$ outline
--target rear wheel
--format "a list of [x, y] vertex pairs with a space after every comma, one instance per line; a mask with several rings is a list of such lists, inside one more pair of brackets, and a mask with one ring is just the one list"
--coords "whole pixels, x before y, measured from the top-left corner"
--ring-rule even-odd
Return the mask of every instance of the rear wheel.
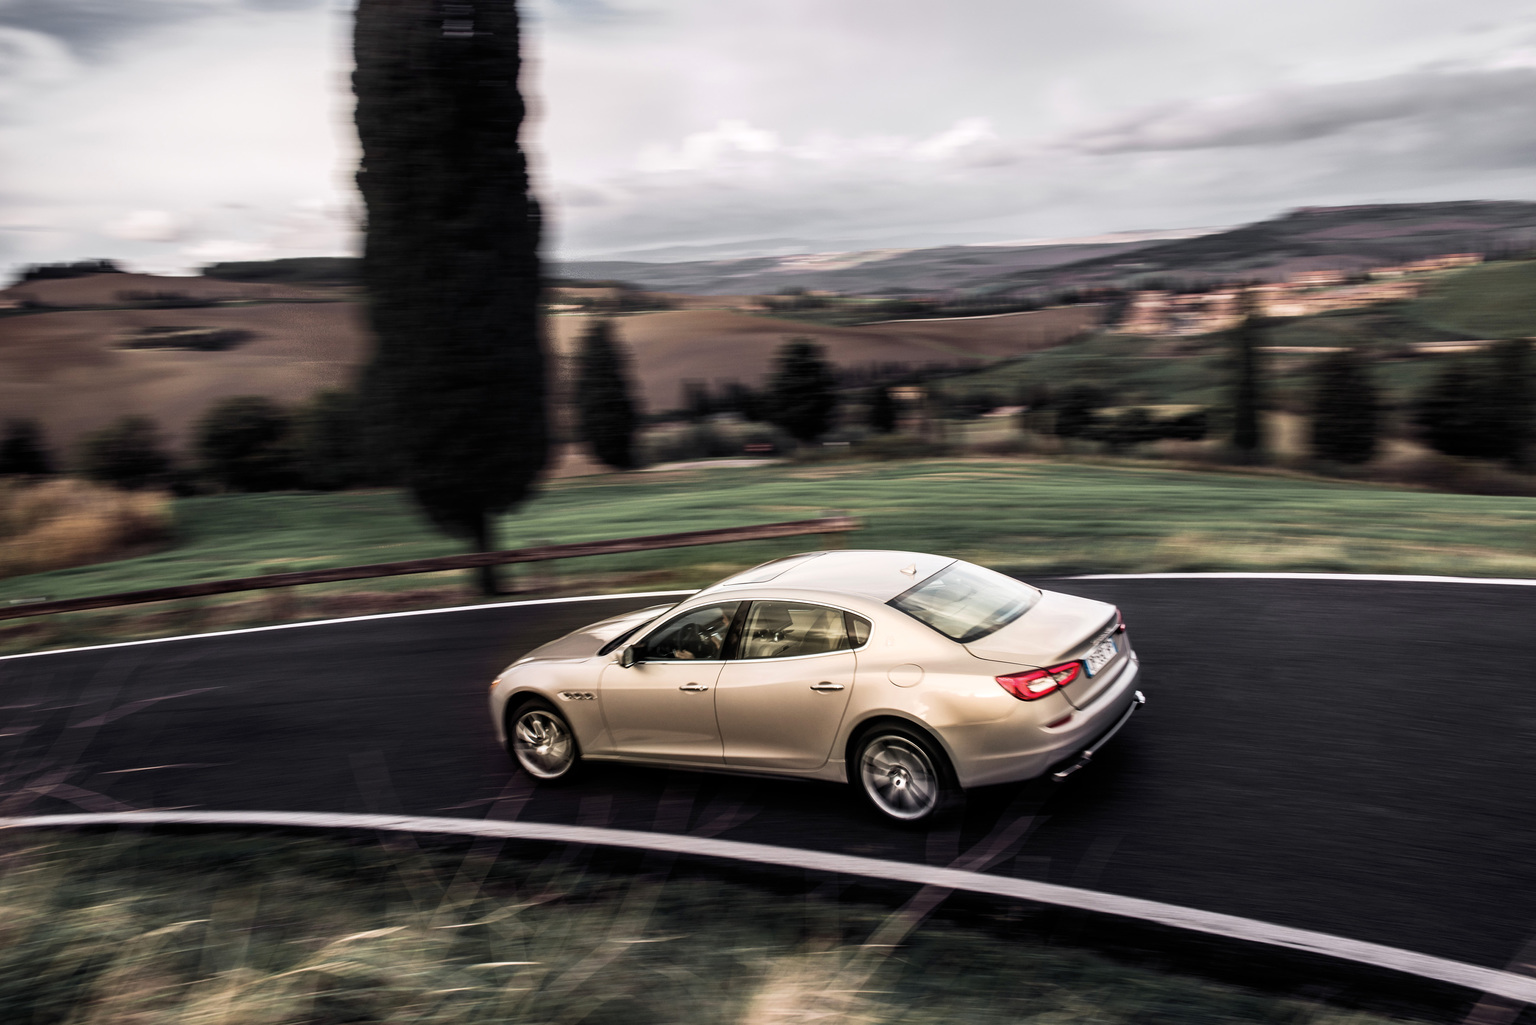
[[521, 705], [508, 719], [508, 745], [510, 752], [522, 768], [536, 778], [548, 781], [566, 779], [574, 774], [580, 763], [580, 756], [575, 736], [568, 723], [560, 713], [544, 701], [532, 700]]
[[957, 802], [959, 790], [947, 761], [934, 745], [915, 730], [894, 725], [875, 727], [861, 740], [854, 760], [855, 782], [867, 801], [884, 817], [902, 824], [926, 823], [941, 815]]

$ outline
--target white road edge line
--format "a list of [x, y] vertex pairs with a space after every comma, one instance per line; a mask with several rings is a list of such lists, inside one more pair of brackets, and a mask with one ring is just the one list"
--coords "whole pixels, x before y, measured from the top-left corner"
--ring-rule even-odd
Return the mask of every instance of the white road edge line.
[[110, 825], [190, 825], [290, 827], [444, 834], [607, 846], [731, 860], [880, 879], [1037, 902], [1129, 918], [1202, 933], [1327, 956], [1412, 975], [1526, 1003], [1536, 1003], [1536, 978], [1372, 943], [1181, 906], [1066, 886], [912, 863], [693, 836], [531, 822], [386, 815], [260, 811], [224, 812], [146, 811], [0, 818], [0, 830]]
[[1082, 574], [1058, 579], [1087, 580], [1185, 579], [1246, 579], [1307, 580], [1374, 582], [1448, 584], [1474, 584], [1508, 586], [1536, 586], [1536, 579], [1514, 578], [1493, 578], [1415, 575], [1332, 573], [1285, 572], [1174, 572]]
[[[655, 597], [660, 598], [692, 595], [695, 589], [684, 590], [588, 595], [447, 607], [298, 622], [229, 630], [6, 655], [0, 656], [0, 661], [200, 639], [377, 620], [501, 608]], [[1161, 573], [1086, 574], [1053, 579], [1085, 580], [1188, 579], [1279, 579], [1447, 584], [1474, 584], [1536, 587], [1536, 579], [1455, 577], [1446, 576], [1283, 572], [1165, 572]]]
[[190, 640], [197, 640], [273, 631], [388, 619], [502, 608], [656, 597], [662, 598], [695, 594], [693, 589], [675, 591], [633, 592], [524, 600], [508, 602], [489, 602], [473, 605], [437, 608], [278, 624], [196, 634], [180, 635], [80, 647], [29, 652], [0, 656], [1, 661]]

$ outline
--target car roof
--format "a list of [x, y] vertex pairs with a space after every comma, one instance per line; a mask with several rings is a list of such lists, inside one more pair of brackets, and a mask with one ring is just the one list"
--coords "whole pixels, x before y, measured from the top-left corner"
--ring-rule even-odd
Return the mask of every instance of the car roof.
[[956, 561], [949, 557], [914, 552], [882, 550], [840, 550], [803, 553], [770, 562], [727, 578], [701, 591], [699, 595], [731, 591], [771, 583], [772, 587], [855, 595], [885, 602]]

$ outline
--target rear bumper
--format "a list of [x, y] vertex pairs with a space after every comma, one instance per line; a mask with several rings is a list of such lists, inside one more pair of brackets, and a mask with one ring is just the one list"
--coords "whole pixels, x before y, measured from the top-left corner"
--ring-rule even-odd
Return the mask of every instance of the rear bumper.
[[1145, 696], [1139, 689], [1133, 692], [1133, 701], [1113, 725], [1090, 744], [1054, 768], [1050, 775], [1054, 781], [1060, 782], [1088, 764], [1094, 756], [1131, 718], [1138, 709], [1145, 705]]
[[1089, 705], [1074, 711], [1072, 723], [1057, 731], [1033, 724], [1023, 725], [1005, 720], [980, 727], [968, 739], [970, 757], [956, 758], [955, 766], [963, 789], [1032, 779], [1052, 773], [1078, 760], [1084, 751], [1094, 751], [1120, 728], [1139, 702], [1140, 663], [1134, 653], [1125, 663], [1110, 686]]

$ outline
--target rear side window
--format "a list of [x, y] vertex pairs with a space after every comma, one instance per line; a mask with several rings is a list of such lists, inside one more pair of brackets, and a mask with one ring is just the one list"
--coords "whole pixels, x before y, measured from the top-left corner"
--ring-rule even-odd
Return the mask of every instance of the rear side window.
[[807, 603], [775, 601], [756, 601], [752, 605], [744, 625], [738, 658], [745, 659], [779, 658], [820, 654], [850, 649], [844, 615], [840, 610]]
[[988, 635], [1027, 612], [1040, 598], [1038, 589], [999, 573], [958, 561], [895, 597], [888, 604], [920, 621], [952, 640], [967, 643]]

